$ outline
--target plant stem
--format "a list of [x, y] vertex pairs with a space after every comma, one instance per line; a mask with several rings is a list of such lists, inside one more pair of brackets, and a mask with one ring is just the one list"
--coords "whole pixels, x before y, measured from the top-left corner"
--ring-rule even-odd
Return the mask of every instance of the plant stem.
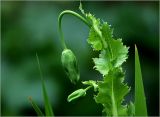
[[112, 115], [114, 116], [118, 116], [117, 109], [116, 101], [115, 100], [114, 87], [113, 78], [112, 80], [112, 87], [111, 92], [112, 90], [111, 95], [112, 107], [113, 111], [112, 109]]
[[77, 13], [73, 11], [69, 10], [64, 10], [66, 11], [61, 12], [58, 18], [58, 25], [60, 36], [61, 42], [64, 49], [67, 49], [67, 46], [66, 46], [64, 38], [61, 24], [62, 18], [64, 15], [65, 14], [70, 14], [76, 17], [86, 24], [87, 26], [91, 27], [91, 26], [87, 20], [83, 17]]
[[88, 86], [85, 90], [86, 91], [90, 89], [91, 87], [92, 89], [92, 86]]

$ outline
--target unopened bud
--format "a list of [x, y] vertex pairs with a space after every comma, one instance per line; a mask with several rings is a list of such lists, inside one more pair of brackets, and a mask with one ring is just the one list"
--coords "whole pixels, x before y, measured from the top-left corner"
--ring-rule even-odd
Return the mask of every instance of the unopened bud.
[[71, 82], [75, 84], [79, 79], [80, 76], [79, 73], [77, 62], [76, 58], [73, 52], [69, 49], [64, 49], [62, 53], [61, 59], [62, 63], [63, 66], [67, 75], [71, 81]]
[[75, 91], [68, 96], [67, 101], [70, 102], [80, 97], [82, 97], [86, 95], [86, 90], [84, 89], [79, 89]]

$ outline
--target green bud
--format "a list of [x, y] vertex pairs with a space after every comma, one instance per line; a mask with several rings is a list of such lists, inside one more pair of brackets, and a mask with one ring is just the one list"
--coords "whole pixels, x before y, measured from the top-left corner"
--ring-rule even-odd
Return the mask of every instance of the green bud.
[[86, 90], [84, 89], [79, 89], [75, 91], [68, 96], [67, 101], [70, 102], [78, 98], [86, 95]]
[[71, 81], [71, 82], [75, 84], [79, 79], [80, 77], [78, 67], [76, 58], [73, 52], [69, 49], [64, 49], [62, 53], [61, 59], [62, 63], [63, 66], [67, 75]]

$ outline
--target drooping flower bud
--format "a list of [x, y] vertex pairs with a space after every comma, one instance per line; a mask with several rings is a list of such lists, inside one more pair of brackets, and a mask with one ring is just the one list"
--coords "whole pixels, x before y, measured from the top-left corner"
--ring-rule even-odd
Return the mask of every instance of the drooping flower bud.
[[64, 49], [62, 53], [61, 59], [62, 63], [63, 66], [67, 75], [71, 81], [71, 82], [75, 84], [79, 79], [80, 77], [78, 67], [76, 58], [73, 52], [69, 49]]
[[68, 96], [67, 101], [70, 102], [80, 97], [82, 97], [86, 95], [86, 90], [84, 89], [79, 89], [75, 91]]

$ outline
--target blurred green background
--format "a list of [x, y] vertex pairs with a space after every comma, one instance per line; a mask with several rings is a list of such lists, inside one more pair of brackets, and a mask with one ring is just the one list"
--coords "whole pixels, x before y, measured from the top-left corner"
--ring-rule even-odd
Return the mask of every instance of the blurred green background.
[[[85, 115], [90, 116], [95, 116], [102, 115], [102, 106], [94, 102], [93, 97], [94, 93], [93, 91], [89, 91], [86, 97], [70, 103], [67, 102], [67, 96], [73, 91], [83, 86], [79, 83], [76, 85], [71, 84], [64, 72], [60, 60], [62, 49], [58, 34], [57, 19], [60, 12], [67, 9], [73, 10], [79, 12], [78, 7], [80, 2], [56, 1], [44, 2], [46, 1], [38, 2], [25, 1], [19, 2], [13, 1], [1, 1], [1, 44], [2, 52], [1, 60], [2, 58], [1, 67], [1, 95], [2, 115], [10, 116], [27, 115], [36, 115], [29, 102], [28, 101], [28, 96], [31, 96], [38, 105], [44, 110], [43, 105], [43, 101], [40, 77], [36, 60], [36, 52], [38, 53], [40, 60], [41, 67], [45, 80], [49, 97], [53, 107], [55, 115], [60, 116], [66, 116], [77, 115], [81, 116]], [[125, 45], [130, 46], [129, 53], [129, 57], [127, 61], [123, 66], [126, 73], [126, 80], [131, 88], [132, 86], [131, 93], [126, 97], [127, 101], [134, 100], [134, 44], [136, 44], [139, 50], [140, 57], [143, 76], [148, 110], [149, 115], [159, 115], [159, 15], [159, 2], [154, 1], [142, 2], [107, 2], [103, 1], [99, 2], [91, 2], [83, 2], [83, 6], [86, 12], [90, 12], [112, 25], [114, 29], [114, 34], [115, 38], [122, 38]], [[94, 65], [92, 59], [93, 57], [97, 57], [98, 53], [92, 51], [91, 47], [87, 44], [86, 40], [88, 36], [88, 27], [83, 24], [80, 20], [70, 15], [65, 15], [63, 21], [63, 29], [67, 45], [70, 47], [77, 56], [81, 75], [81, 80], [95, 79], [100, 80], [101, 76], [98, 72], [92, 69]]]

